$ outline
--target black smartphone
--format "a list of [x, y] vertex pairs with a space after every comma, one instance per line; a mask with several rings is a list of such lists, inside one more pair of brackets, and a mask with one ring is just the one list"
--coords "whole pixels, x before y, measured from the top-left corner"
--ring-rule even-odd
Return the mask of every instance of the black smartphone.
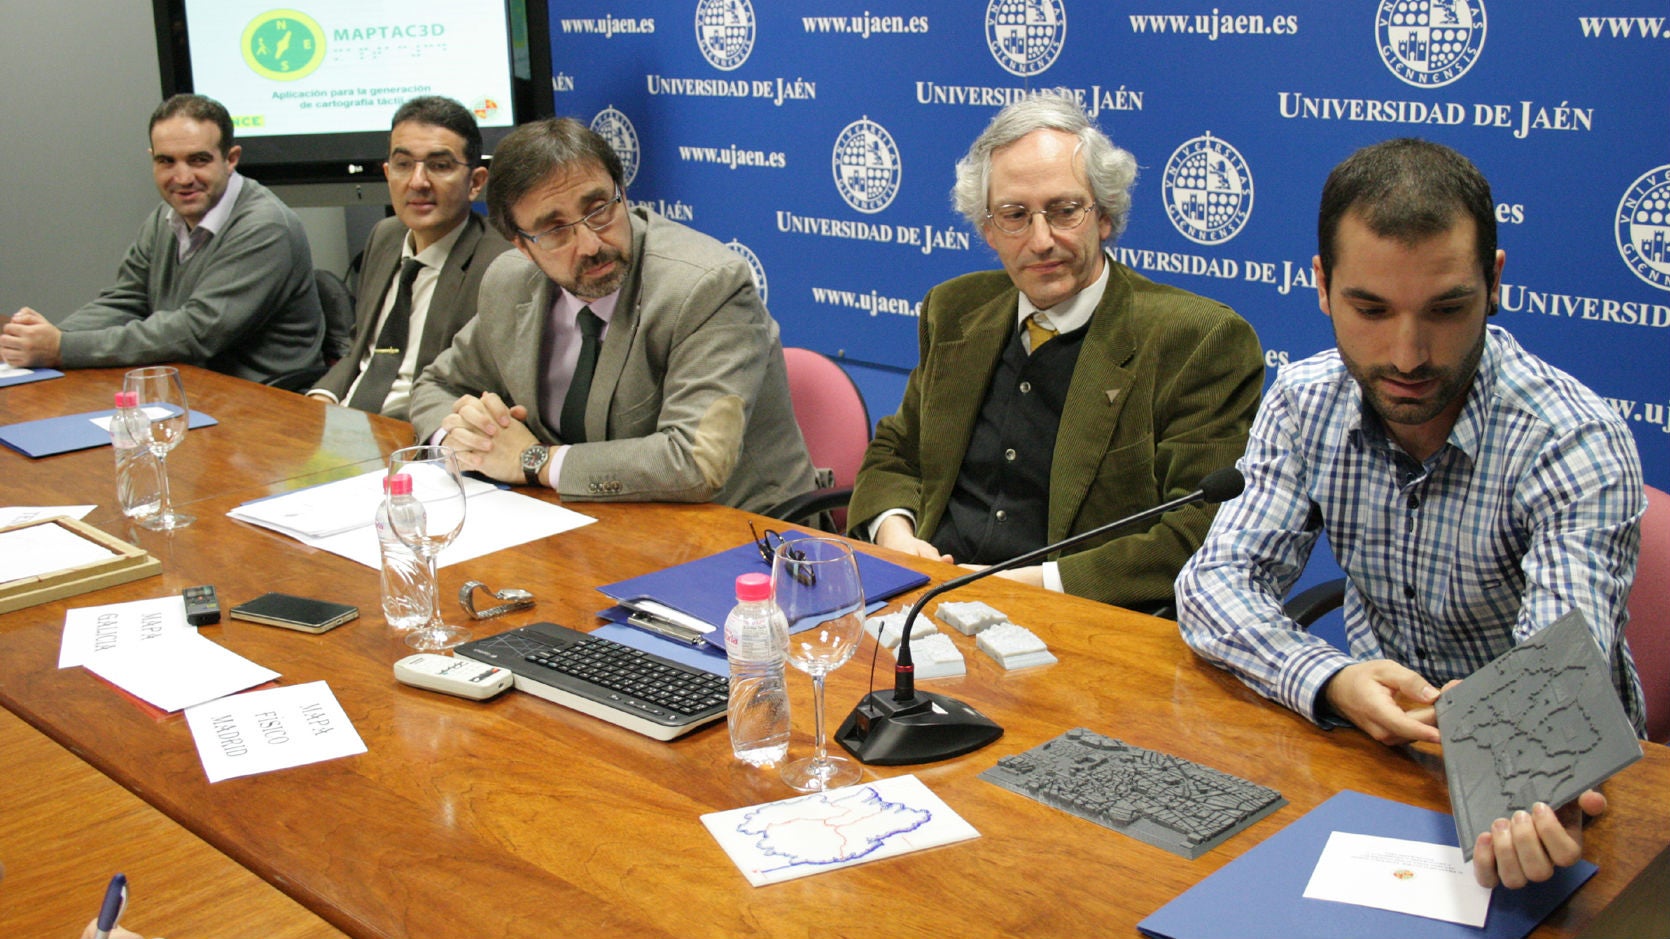
[[313, 633], [322, 633], [359, 616], [358, 608], [351, 605], [271, 592], [231, 608], [229, 614], [232, 618]]

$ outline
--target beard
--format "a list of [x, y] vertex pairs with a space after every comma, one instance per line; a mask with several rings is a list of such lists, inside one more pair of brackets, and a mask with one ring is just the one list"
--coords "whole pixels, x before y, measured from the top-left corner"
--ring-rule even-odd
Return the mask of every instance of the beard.
[[[603, 246], [591, 256], [577, 260], [569, 277], [565, 278], [553, 278], [559, 286], [583, 300], [595, 300], [608, 295], [619, 289], [630, 268], [630, 256], [625, 252], [609, 246]], [[585, 277], [581, 272], [612, 261], [615, 265], [602, 276]]]
[[[1418, 426], [1434, 419], [1468, 392], [1475, 375], [1485, 346], [1485, 332], [1481, 329], [1478, 339], [1459, 363], [1453, 367], [1443, 368], [1426, 365], [1405, 373], [1390, 365], [1365, 366], [1350, 357], [1340, 348], [1340, 355], [1348, 371], [1357, 382], [1365, 399], [1380, 418], [1390, 424]], [[1435, 387], [1425, 397], [1413, 398], [1391, 394], [1380, 382], [1386, 379], [1410, 383], [1436, 381]]]

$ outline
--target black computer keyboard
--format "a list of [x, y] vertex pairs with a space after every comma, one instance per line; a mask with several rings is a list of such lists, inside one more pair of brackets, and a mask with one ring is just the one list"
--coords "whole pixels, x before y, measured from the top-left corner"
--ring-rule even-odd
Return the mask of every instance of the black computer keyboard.
[[537, 623], [459, 646], [453, 651], [460, 656], [504, 668], [514, 674], [516, 688], [659, 740], [669, 740], [726, 716], [728, 679], [612, 641], [551, 623]]

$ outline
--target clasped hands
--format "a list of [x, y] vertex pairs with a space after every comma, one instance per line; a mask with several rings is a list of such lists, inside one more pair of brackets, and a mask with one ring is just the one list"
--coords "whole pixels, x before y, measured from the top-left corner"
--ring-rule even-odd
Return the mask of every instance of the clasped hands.
[[61, 331], [41, 314], [29, 307], [22, 307], [0, 329], [0, 358], [5, 364], [20, 368], [57, 366], [61, 363], [60, 345]]
[[450, 414], [442, 420], [441, 427], [446, 432], [443, 444], [456, 452], [461, 469], [477, 471], [495, 480], [515, 484], [525, 483], [526, 479], [520, 461], [522, 451], [540, 442], [525, 424], [529, 411], [522, 405], [508, 406], [497, 393], [485, 392], [481, 396], [465, 395], [456, 401]]
[[[941, 552], [930, 543], [916, 537], [913, 521], [906, 515], [893, 515], [886, 518], [878, 525], [874, 538], [875, 544], [908, 554], [945, 563], [956, 563], [951, 555]], [[1039, 587], [1045, 587], [1042, 566], [1035, 565], [999, 572], [995, 575]], [[960, 567], [972, 571], [982, 570], [986, 565], [960, 563]]]
[[[1550, 879], [1557, 868], [1569, 866], [1581, 859], [1584, 817], [1600, 816], [1607, 808], [1606, 798], [1596, 790], [1587, 790], [1573, 802], [1556, 810], [1541, 802], [1528, 811], [1517, 811], [1512, 818], [1494, 820], [1489, 831], [1478, 834], [1474, 847], [1474, 874], [1478, 884], [1493, 889], [1498, 883], [1514, 889]], [[1341, 670], [1326, 684], [1323, 696], [1336, 713], [1385, 745], [1397, 745], [1418, 741], [1440, 744], [1435, 705], [1441, 693], [1419, 674], [1395, 662], [1383, 659], [1356, 663]], [[1404, 701], [1414, 705], [1406, 710]]]

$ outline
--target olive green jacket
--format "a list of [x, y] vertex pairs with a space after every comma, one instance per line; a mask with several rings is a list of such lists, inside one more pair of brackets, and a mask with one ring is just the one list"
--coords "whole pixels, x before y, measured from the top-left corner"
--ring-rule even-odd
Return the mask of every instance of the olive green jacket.
[[[1244, 450], [1264, 378], [1262, 350], [1252, 327], [1226, 306], [1179, 289], [1157, 284], [1111, 260], [1109, 283], [1088, 327], [1062, 414], [1053, 455], [1047, 533], [1050, 543], [1192, 492], [1208, 472], [1234, 464]], [[1018, 291], [1003, 271], [987, 271], [959, 277], [933, 288], [923, 303], [919, 325], [920, 361], [910, 375], [900, 410], [880, 422], [857, 479], [848, 524], [859, 533], [881, 512], [899, 507], [915, 513], [918, 536], [929, 539], [941, 523], [992, 375], [1016, 327]], [[1089, 543], [1058, 559], [1066, 592], [1124, 606], [1150, 609], [1170, 601], [1177, 572], [1202, 542], [1216, 508], [1197, 504], [1166, 513], [1152, 527]]]

